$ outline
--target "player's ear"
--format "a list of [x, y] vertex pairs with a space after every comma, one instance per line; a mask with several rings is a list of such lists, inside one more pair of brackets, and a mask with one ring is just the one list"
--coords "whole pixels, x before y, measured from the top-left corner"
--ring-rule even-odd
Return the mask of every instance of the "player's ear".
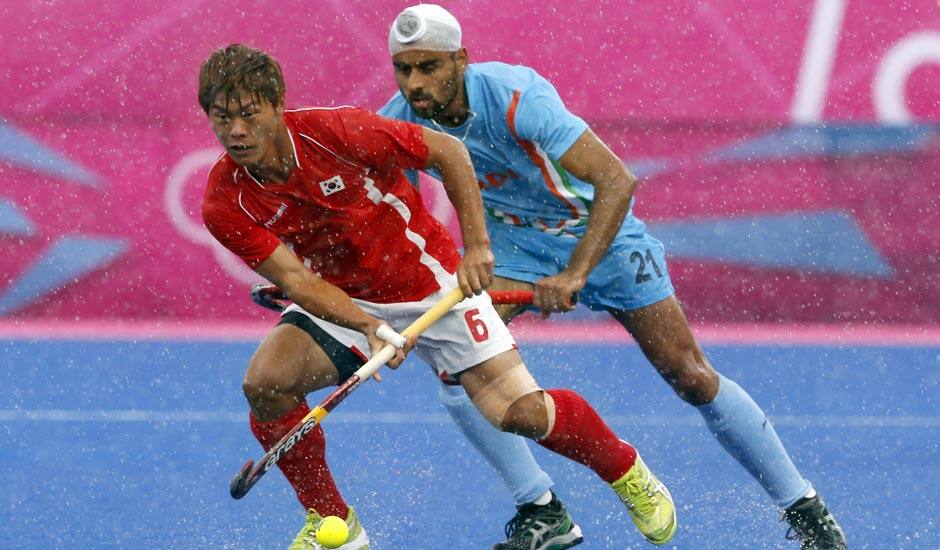
[[468, 63], [468, 56], [466, 48], [460, 48], [455, 54], [455, 59], [457, 66], [457, 70], [462, 74], [466, 70]]
[[283, 96], [279, 98], [277, 105], [275, 105], [275, 111], [278, 116], [283, 115], [285, 110], [285, 100]]

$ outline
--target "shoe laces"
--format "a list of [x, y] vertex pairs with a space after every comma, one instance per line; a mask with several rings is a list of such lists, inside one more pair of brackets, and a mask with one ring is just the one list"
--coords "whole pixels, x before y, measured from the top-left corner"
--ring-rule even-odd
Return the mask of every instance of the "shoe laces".
[[559, 505], [550, 503], [543, 506], [528, 504], [519, 507], [515, 516], [506, 524], [504, 531], [508, 541], [518, 543], [542, 538], [546, 533], [550, 532], [553, 526], [564, 519], [565, 513]]
[[657, 507], [655, 497], [658, 487], [651, 476], [648, 476], [644, 479], [629, 479], [626, 484], [627, 492], [632, 498], [624, 503], [637, 513], [642, 516], [647, 516], [653, 514]]
[[316, 539], [316, 532], [318, 525], [324, 518], [311, 509], [308, 511], [307, 526], [306, 524], [307, 529], [303, 537], [303, 542], [315, 549], [323, 548]]
[[528, 529], [535, 521], [535, 516], [522, 508], [519, 509], [515, 515], [508, 521], [504, 528], [504, 532], [507, 540], [513, 540], [514, 535], [519, 534], [523, 536], [529, 531]]

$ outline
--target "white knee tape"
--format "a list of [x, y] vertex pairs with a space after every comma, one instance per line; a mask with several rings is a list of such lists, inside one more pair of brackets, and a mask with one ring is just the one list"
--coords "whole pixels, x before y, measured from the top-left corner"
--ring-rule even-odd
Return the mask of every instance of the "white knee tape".
[[[473, 396], [473, 401], [478, 409], [488, 421], [498, 429], [502, 429], [502, 422], [510, 406], [518, 399], [533, 392], [541, 391], [540, 387], [528, 371], [524, 364], [520, 363], [501, 374], [487, 384]], [[554, 420], [554, 414], [550, 414], [550, 422]]]

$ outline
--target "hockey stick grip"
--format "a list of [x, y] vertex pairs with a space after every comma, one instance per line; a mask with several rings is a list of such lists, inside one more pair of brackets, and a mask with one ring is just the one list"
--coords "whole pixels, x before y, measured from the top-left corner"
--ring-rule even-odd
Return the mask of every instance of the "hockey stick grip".
[[487, 290], [494, 304], [531, 304], [534, 296], [534, 292], [530, 290]]
[[[493, 304], [532, 304], [534, 297], [534, 291], [530, 290], [488, 290]], [[578, 301], [578, 294], [576, 293], [571, 295], [570, 300], [572, 306], [577, 305]]]

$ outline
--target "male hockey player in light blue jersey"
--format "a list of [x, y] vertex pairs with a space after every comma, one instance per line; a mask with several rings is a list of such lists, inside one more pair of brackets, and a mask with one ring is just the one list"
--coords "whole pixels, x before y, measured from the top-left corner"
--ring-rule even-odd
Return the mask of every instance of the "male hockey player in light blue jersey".
[[[534, 305], [543, 311], [566, 311], [574, 307], [569, 298], [575, 294], [591, 309], [609, 312], [636, 340], [650, 362], [683, 400], [697, 408], [721, 445], [753, 476], [782, 510], [802, 548], [845, 548], [844, 533], [810, 484], [796, 469], [765, 414], [744, 390], [714, 369], [695, 340], [669, 280], [662, 244], [646, 233], [644, 224], [630, 212], [636, 179], [581, 118], [568, 111], [553, 86], [530, 68], [494, 62], [469, 64], [458, 21], [447, 11], [437, 5], [423, 4], [401, 11], [391, 26], [388, 43], [399, 91], [380, 111], [382, 115], [418, 123], [461, 139], [469, 149], [488, 213], [487, 225], [496, 261], [494, 289], [535, 289]], [[538, 466], [522, 438], [497, 431], [481, 417], [459, 385], [441, 387], [441, 399], [461, 430], [503, 477], [515, 497], [519, 511], [507, 526], [507, 540], [494, 547], [498, 549], [567, 548], [557, 536], [573, 524], [551, 489], [551, 480]], [[522, 309], [504, 305], [499, 312], [507, 322]], [[634, 375], [624, 370], [625, 381]]]

